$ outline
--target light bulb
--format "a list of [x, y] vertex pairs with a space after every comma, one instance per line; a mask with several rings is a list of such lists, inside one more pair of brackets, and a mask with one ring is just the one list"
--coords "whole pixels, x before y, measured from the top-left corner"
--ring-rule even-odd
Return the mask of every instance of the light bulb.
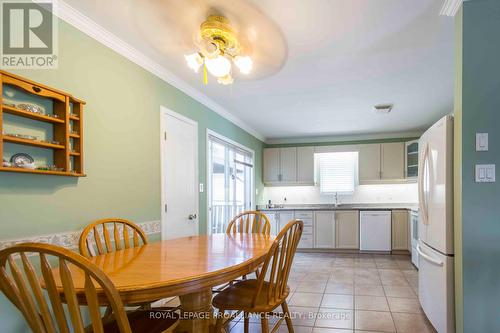
[[209, 72], [214, 76], [217, 77], [223, 77], [229, 74], [231, 69], [231, 64], [229, 60], [225, 57], [220, 55], [212, 59], [208, 58], [205, 59], [205, 63]]
[[233, 59], [236, 66], [237, 66], [242, 74], [249, 74], [251, 71], [253, 67], [253, 63], [252, 59], [248, 56], [237, 56]]
[[203, 60], [199, 53], [192, 53], [194, 54], [184, 56], [187, 63], [188, 67], [192, 69], [193, 69], [197, 74], [199, 69], [203, 63]]
[[217, 79], [218, 83], [225, 85], [233, 84], [234, 80], [230, 74], [227, 75], [223, 77], [220, 77]]

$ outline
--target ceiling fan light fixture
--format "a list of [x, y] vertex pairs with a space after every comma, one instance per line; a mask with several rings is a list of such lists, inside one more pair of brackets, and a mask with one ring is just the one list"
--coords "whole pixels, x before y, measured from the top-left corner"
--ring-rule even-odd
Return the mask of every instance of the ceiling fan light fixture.
[[237, 66], [242, 74], [249, 74], [251, 71], [253, 67], [253, 63], [252, 59], [248, 56], [237, 56], [233, 59], [236, 66]]
[[219, 77], [217, 80], [218, 83], [225, 85], [229, 85], [233, 83], [234, 81], [234, 80], [230, 74], [227, 75], [223, 77]]
[[205, 63], [208, 71], [214, 76], [218, 78], [224, 77], [228, 75], [230, 73], [231, 69], [231, 62], [225, 57], [220, 55], [215, 58], [211, 59], [209, 58], [205, 58]]
[[203, 59], [197, 51], [196, 53], [195, 53], [188, 55], [184, 55], [188, 67], [195, 71], [197, 74], [199, 70], [199, 69], [203, 64]]

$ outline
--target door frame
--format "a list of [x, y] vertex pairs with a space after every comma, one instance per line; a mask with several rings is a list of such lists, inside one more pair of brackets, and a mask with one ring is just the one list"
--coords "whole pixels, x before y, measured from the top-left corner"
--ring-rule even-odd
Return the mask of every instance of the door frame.
[[218, 138], [226, 142], [251, 153], [253, 166], [252, 170], [251, 191], [251, 198], [252, 202], [251, 209], [254, 209], [256, 206], [255, 181], [255, 151], [252, 149], [244, 145], [226, 137], [208, 128], [206, 130], [206, 170], [206, 190], [207, 196], [206, 213], [207, 221], [206, 225], [207, 231], [206, 229], [207, 234], [211, 234], [211, 221], [210, 216], [211, 190], [210, 168], [209, 164], [210, 160], [210, 155], [209, 136], [213, 136]]
[[197, 226], [198, 226], [197, 235], [200, 231], [199, 210], [199, 160], [198, 158], [199, 154], [198, 131], [198, 122], [190, 118], [184, 116], [164, 106], [160, 106], [160, 131], [159, 135], [160, 143], [160, 176], [161, 182], [160, 186], [161, 200], [161, 208], [160, 206], [161, 214], [161, 239], [163, 239], [163, 234], [166, 220], [167, 200], [166, 195], [165, 180], [166, 182], [165, 168], [167, 164], [167, 157], [165, 152], [167, 135], [166, 130], [166, 123], [169, 116], [176, 118], [179, 120], [187, 122], [195, 127], [195, 139], [196, 149], [194, 159], [195, 157], [195, 194], [196, 192], [195, 199], [196, 214], [198, 215]]

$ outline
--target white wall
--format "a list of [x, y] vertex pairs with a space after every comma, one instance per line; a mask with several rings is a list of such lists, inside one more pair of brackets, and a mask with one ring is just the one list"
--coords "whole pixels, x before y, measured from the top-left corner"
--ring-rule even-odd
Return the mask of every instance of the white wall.
[[[358, 185], [353, 195], [339, 197], [339, 203], [417, 203], [418, 199], [417, 184], [411, 183], [412, 184], [368, 185]], [[333, 196], [321, 195], [318, 187], [314, 186], [287, 186], [285, 187], [265, 187], [263, 195], [264, 203], [267, 203], [269, 199], [274, 203], [279, 204], [283, 203], [286, 196], [286, 204], [328, 204], [333, 202]]]

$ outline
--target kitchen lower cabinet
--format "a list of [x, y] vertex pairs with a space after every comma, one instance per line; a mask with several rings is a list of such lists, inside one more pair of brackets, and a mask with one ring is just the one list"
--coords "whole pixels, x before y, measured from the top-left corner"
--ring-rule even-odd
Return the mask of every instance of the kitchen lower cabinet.
[[294, 217], [296, 219], [302, 220], [304, 224], [302, 235], [297, 248], [314, 248], [314, 231], [313, 233], [314, 227], [313, 228], [314, 220], [314, 211], [296, 211]]
[[279, 229], [277, 230], [278, 234], [290, 221], [294, 219], [294, 212], [292, 211], [281, 211], [277, 214], [279, 214], [278, 223], [277, 225]]
[[410, 246], [409, 243], [409, 215], [407, 210], [392, 210], [392, 250], [408, 250]]
[[335, 222], [336, 248], [341, 249], [359, 249], [359, 211], [342, 211], [340, 210], [335, 213]]
[[335, 212], [331, 211], [317, 211], [314, 215], [314, 248], [335, 248]]

